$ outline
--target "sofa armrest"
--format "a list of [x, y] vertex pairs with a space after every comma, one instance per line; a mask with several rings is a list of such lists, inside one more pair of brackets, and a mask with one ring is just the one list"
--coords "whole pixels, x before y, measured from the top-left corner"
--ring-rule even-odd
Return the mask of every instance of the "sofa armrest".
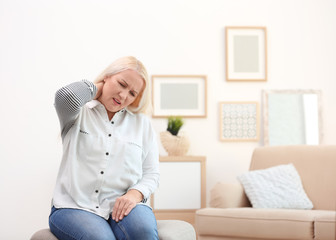
[[247, 207], [251, 207], [251, 205], [248, 199], [245, 194], [244, 190], [241, 184], [239, 183], [234, 184], [224, 183], [219, 182], [211, 189], [210, 194], [210, 207], [217, 208], [228, 208]]

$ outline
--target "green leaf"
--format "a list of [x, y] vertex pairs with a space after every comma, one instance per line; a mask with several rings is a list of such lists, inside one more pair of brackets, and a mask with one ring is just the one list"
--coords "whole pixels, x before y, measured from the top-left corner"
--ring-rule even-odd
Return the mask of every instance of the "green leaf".
[[171, 134], [176, 136], [178, 133], [181, 127], [182, 127], [184, 123], [181, 117], [176, 117], [172, 116], [168, 118], [168, 123], [167, 132], [168, 130]]

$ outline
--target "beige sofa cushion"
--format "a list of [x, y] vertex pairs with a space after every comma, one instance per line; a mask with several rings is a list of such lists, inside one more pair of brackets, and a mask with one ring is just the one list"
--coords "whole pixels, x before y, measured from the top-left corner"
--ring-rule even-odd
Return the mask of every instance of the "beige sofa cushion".
[[225, 209], [205, 208], [197, 211], [196, 224], [199, 236], [204, 236], [209, 235], [214, 236], [221, 236], [246, 238], [269, 239], [289, 239], [293, 240], [298, 239], [313, 239], [314, 234], [313, 229], [314, 223], [314, 219], [319, 216], [325, 214], [325, 211], [313, 210], [300, 210], [278, 209], [264, 209], [242, 208], [229, 208]]
[[244, 191], [243, 186], [239, 183], [225, 183], [219, 182], [211, 189], [210, 194], [210, 207], [217, 208], [231, 208], [246, 207], [250, 207], [251, 205]]
[[315, 217], [314, 227], [314, 231], [315, 239], [318, 240], [332, 240], [336, 239], [336, 212], [332, 211], [318, 211], [318, 213]]

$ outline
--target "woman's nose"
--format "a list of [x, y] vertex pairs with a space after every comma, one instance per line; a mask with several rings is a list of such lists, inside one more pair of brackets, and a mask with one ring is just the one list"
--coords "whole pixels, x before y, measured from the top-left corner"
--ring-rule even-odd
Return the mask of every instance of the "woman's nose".
[[127, 95], [127, 91], [123, 90], [122, 89], [119, 93], [120, 98], [125, 99]]

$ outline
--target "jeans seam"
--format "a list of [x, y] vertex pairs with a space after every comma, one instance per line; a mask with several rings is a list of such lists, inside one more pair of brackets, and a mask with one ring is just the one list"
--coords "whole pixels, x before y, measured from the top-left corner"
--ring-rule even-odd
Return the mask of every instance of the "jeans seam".
[[126, 230], [121, 223], [117, 223], [118, 226], [124, 234], [127, 240], [130, 240], [130, 238]]
[[74, 240], [78, 240], [69, 234], [65, 232], [61, 229], [58, 227], [57, 226], [52, 220], [51, 218], [50, 220], [50, 224], [54, 225], [52, 226], [54, 227], [59, 231], [61, 232], [68, 237], [69, 237]]

